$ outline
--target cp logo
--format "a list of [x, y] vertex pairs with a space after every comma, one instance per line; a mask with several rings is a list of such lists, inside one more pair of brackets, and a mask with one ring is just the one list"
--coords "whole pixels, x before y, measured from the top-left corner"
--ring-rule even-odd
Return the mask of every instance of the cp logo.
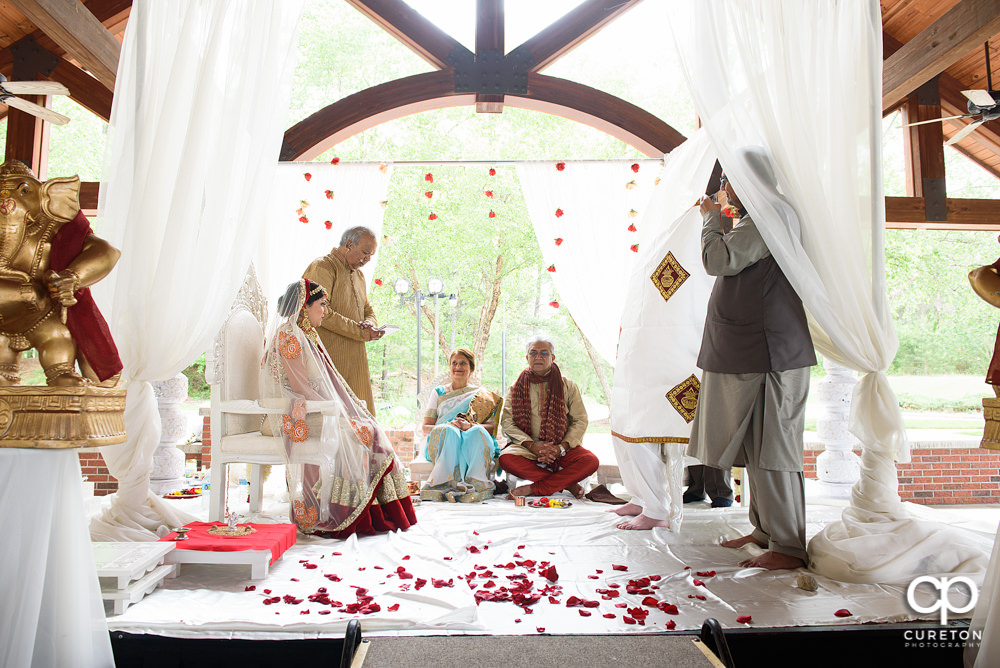
[[[912, 581], [908, 587], [906, 597], [908, 603], [912, 609], [921, 614], [928, 614], [940, 609], [941, 613], [940, 619], [942, 625], [946, 625], [949, 611], [953, 613], [964, 613], [973, 609], [978, 599], [978, 591], [976, 585], [970, 578], [963, 576], [937, 578], [930, 576], [920, 576]], [[926, 582], [939, 591], [939, 599], [928, 607], [918, 605], [915, 599], [914, 592], [919, 585]], [[953, 584], [964, 585], [969, 590], [970, 598], [968, 604], [963, 607], [954, 607], [949, 598], [949, 592]]]

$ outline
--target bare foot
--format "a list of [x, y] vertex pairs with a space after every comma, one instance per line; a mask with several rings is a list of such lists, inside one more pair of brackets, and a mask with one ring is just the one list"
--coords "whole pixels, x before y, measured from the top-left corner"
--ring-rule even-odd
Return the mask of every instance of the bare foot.
[[508, 495], [508, 498], [511, 499], [514, 497], [521, 496], [525, 497], [531, 495], [531, 485], [523, 485], [513, 488]]
[[584, 496], [584, 491], [582, 487], [579, 483], [575, 483], [569, 487], [565, 490], [572, 494], [575, 498], [579, 499]]
[[739, 549], [748, 544], [753, 543], [763, 548], [767, 548], [767, 544], [763, 544], [755, 539], [751, 533], [740, 538], [731, 540], [720, 541], [720, 546]]
[[648, 530], [654, 527], [664, 527], [669, 528], [669, 520], [659, 520], [647, 517], [643, 514], [641, 514], [630, 520], [623, 521], [616, 525], [618, 529], [629, 530]]
[[793, 569], [800, 568], [805, 566], [804, 560], [800, 558], [785, 554], [772, 551], [767, 551], [761, 555], [739, 562], [739, 566], [744, 567], [760, 567], [770, 570]]
[[627, 503], [629, 504], [604, 511], [622, 516], [634, 516], [642, 514], [642, 507], [632, 503]]

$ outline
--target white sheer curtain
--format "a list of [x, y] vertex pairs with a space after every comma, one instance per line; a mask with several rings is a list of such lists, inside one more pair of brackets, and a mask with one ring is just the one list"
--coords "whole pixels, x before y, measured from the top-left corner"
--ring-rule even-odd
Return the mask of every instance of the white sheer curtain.
[[[550, 275], [559, 294], [560, 305], [567, 308], [581, 330], [601, 356], [610, 364], [614, 364], [618, 340], [618, 327], [622, 311], [625, 282], [638, 255], [630, 249], [638, 242], [637, 233], [629, 231], [629, 225], [639, 226], [639, 219], [646, 208], [659, 167], [658, 161], [575, 162], [543, 162], [517, 164], [517, 171], [527, 208], [546, 266], [555, 268]], [[639, 171], [633, 171], [632, 164], [639, 165]]]
[[109, 509], [92, 521], [91, 534], [96, 540], [155, 540], [157, 529], [187, 520], [148, 491], [151, 457], [160, 437], [160, 424], [151, 381], [173, 377], [210, 345], [245, 275], [260, 236], [285, 122], [298, 24], [305, 0], [263, 0], [233, 3], [226, 0], [147, 0], [133, 4], [121, 54], [101, 191], [102, 235], [123, 251], [117, 269], [96, 290], [122, 356], [127, 393], [125, 418], [128, 442], [101, 449], [110, 471], [119, 481], [119, 489]]
[[[840, 523], [833, 523], [811, 541], [809, 550], [814, 570], [837, 579], [858, 582], [907, 582], [922, 573], [985, 569], [983, 553], [948, 532], [911, 520], [899, 498], [894, 460], [909, 461], [908, 445], [897, 402], [885, 374], [898, 346], [885, 300], [882, 237], [884, 214], [881, 180], [881, 25], [879, 3], [814, 0], [807, 2], [774, 2], [770, 0], [707, 0], [684, 7], [672, 3], [666, 22], [671, 27], [696, 107], [729, 178], [753, 217], [771, 251], [804, 302], [811, 319], [814, 342], [823, 355], [864, 374], [853, 395], [850, 429], [863, 443], [862, 476]], [[763, 168], [748, 163], [746, 147], [760, 147], [786, 200], [776, 196]]]
[[[385, 202], [392, 171], [390, 166], [376, 163], [338, 163], [297, 162], [279, 164], [275, 176], [275, 187], [269, 202], [263, 254], [255, 264], [272, 312], [278, 296], [283, 294], [289, 283], [298, 279], [311, 261], [328, 253], [339, 244], [340, 237], [346, 229], [360, 225], [373, 229], [381, 247]], [[363, 270], [369, 286], [376, 274], [380, 255], [378, 250]]]

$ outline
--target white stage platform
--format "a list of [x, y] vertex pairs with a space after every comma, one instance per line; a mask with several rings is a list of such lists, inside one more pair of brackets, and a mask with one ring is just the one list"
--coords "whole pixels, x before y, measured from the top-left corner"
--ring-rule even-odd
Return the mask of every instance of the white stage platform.
[[[707, 617], [717, 618], [724, 627], [827, 626], [937, 619], [916, 614], [906, 603], [905, 586], [845, 584], [814, 575], [819, 590], [810, 592], [797, 587], [797, 578], [807, 570], [769, 572], [736, 566], [750, 552], [719, 547], [718, 540], [742, 535], [750, 529], [746, 508], [712, 509], [705, 503], [687, 505], [682, 530], [622, 531], [613, 526], [620, 518], [606, 511], [612, 506], [574, 499], [571, 509], [515, 507], [511, 501], [494, 499], [479, 505], [424, 503], [416, 507], [419, 523], [406, 532], [337, 541], [301, 536], [263, 580], [251, 580], [248, 566], [184, 565], [178, 575], [121, 614], [107, 619], [111, 631], [192, 638], [301, 639], [342, 637], [348, 620], [360, 618], [365, 636], [452, 633], [500, 635], [646, 633], [674, 630], [696, 632]], [[910, 505], [914, 516], [962, 528], [990, 555], [1000, 513], [997, 508], [941, 510]], [[843, 503], [813, 500], [807, 510], [809, 537], [840, 516]], [[287, 504], [280, 501], [281, 469], [272, 473], [264, 516], [252, 521], [286, 521]], [[519, 605], [510, 600], [476, 602], [476, 592], [498, 593], [503, 588], [542, 595], [532, 605]], [[177, 501], [188, 512], [203, 515], [201, 500]], [[542, 574], [542, 564], [555, 566], [558, 577], [553, 583]], [[984, 573], [967, 573], [980, 584]], [[837, 617], [839, 610], [848, 610], [851, 616]], [[324, 596], [340, 605], [325, 604]]]

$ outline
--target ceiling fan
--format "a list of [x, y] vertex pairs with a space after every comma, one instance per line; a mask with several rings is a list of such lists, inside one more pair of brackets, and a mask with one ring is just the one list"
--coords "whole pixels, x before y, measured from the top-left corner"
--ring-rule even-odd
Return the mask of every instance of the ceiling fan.
[[0, 102], [14, 108], [40, 118], [56, 125], [63, 125], [71, 121], [68, 117], [52, 110], [16, 96], [17, 95], [69, 95], [69, 91], [62, 83], [47, 81], [8, 81], [4, 75], [0, 74]]
[[1000, 118], [1000, 91], [994, 91], [992, 85], [989, 46], [988, 42], [984, 44], [986, 65], [987, 83], [987, 89], [965, 90], [960, 92], [967, 98], [968, 114], [959, 115], [908, 124], [903, 127], [907, 127], [962, 118], [980, 117], [967, 125], [946, 142], [946, 145], [952, 145], [963, 139], [974, 131], [985, 122]]

